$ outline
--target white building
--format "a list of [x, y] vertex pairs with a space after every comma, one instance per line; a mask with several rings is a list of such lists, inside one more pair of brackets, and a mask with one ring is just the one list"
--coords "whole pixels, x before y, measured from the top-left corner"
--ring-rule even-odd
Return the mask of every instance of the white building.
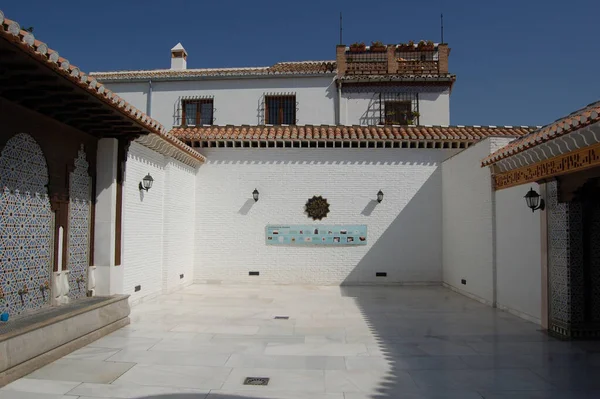
[[432, 45], [423, 50], [415, 46], [403, 48], [394, 46], [382, 47], [382, 52], [370, 47], [360, 52], [338, 45], [336, 61], [281, 62], [269, 67], [201, 69], [187, 69], [187, 51], [179, 44], [171, 50], [171, 68], [162, 70], [105, 72], [91, 74], [135, 106], [141, 109], [167, 127], [210, 125], [370, 125], [388, 124], [449, 125], [449, 95], [456, 77], [448, 72], [449, 47], [445, 44]]

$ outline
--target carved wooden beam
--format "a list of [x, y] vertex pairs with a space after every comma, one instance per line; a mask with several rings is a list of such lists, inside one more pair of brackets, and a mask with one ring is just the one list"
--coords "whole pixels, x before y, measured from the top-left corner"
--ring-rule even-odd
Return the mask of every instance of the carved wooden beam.
[[498, 190], [533, 182], [538, 182], [558, 176], [595, 167], [600, 167], [600, 142], [591, 146], [564, 154], [533, 164], [503, 173], [498, 173], [493, 176], [494, 188]]

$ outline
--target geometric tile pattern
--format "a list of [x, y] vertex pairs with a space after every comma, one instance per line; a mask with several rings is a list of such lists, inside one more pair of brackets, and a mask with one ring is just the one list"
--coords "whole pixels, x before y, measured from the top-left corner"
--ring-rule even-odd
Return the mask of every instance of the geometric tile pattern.
[[567, 328], [571, 321], [571, 306], [569, 260], [569, 235], [568, 228], [569, 220], [568, 203], [558, 203], [558, 186], [556, 180], [546, 183], [547, 222], [548, 238], [549, 308], [549, 317], [551, 325], [556, 325], [556, 327]]
[[70, 175], [69, 198], [70, 196], [69, 207], [68, 250], [68, 256], [69, 284], [70, 286], [69, 297], [73, 299], [81, 298], [86, 296], [87, 286], [87, 271], [89, 264], [91, 217], [91, 178], [88, 174], [88, 169], [89, 165], [87, 161], [83, 145], [82, 145], [75, 160], [75, 169]]
[[50, 291], [42, 288], [48, 286], [51, 280], [52, 266], [52, 252], [54, 217], [47, 192], [48, 176], [47, 166], [42, 150], [29, 134], [19, 133], [8, 140], [0, 154], [0, 238], [2, 245], [0, 251], [0, 297], [5, 297], [0, 302], [3, 311], [7, 311], [14, 317], [22, 314], [27, 311], [38, 309], [50, 304]]

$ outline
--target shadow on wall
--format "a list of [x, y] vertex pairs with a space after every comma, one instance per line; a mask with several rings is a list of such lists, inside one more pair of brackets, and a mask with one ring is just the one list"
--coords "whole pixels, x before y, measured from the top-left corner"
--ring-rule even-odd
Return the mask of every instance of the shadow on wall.
[[381, 107], [379, 97], [375, 94], [370, 100], [369, 98], [369, 103], [367, 108], [364, 113], [360, 116], [359, 121], [360, 125], [365, 126], [373, 126], [377, 125], [382, 121], [383, 117], [381, 114]]
[[[429, 279], [418, 282], [426, 283], [441, 284], [442, 276], [442, 260], [441, 256], [442, 240], [441, 224], [442, 216], [442, 209], [440, 188], [441, 184], [441, 171], [439, 167], [425, 182], [371, 247], [341, 285], [352, 285], [358, 283], [375, 283], [385, 285], [387, 279], [391, 282], [406, 281], [416, 282], [419, 276], [425, 276]], [[370, 216], [380, 204], [375, 200], [371, 200], [362, 211], [363, 215]], [[385, 272], [387, 276], [376, 276], [376, 272]], [[385, 197], [382, 204], [386, 201]]]
[[247, 215], [252, 208], [256, 201], [254, 199], [250, 198], [251, 199], [247, 199], [245, 203], [243, 205], [238, 212], [239, 214], [243, 215]]

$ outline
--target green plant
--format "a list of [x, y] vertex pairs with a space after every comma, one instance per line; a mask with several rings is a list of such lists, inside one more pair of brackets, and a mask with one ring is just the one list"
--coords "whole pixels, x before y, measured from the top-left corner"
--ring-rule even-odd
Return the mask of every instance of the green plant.
[[411, 119], [407, 119], [407, 124], [409, 125], [413, 125], [413, 120]]
[[430, 40], [427, 41], [427, 46], [433, 48], [434, 46], [434, 42]]
[[363, 42], [356, 42], [350, 45], [351, 48], [362, 48], [366, 47], [365, 43]]
[[382, 43], [384, 42], [378, 41], [375, 41], [371, 42], [371, 47], [384, 47], [386, 46]]
[[421, 114], [417, 111], [416, 111], [412, 112], [413, 119], [414, 118], [418, 118], [420, 115]]

